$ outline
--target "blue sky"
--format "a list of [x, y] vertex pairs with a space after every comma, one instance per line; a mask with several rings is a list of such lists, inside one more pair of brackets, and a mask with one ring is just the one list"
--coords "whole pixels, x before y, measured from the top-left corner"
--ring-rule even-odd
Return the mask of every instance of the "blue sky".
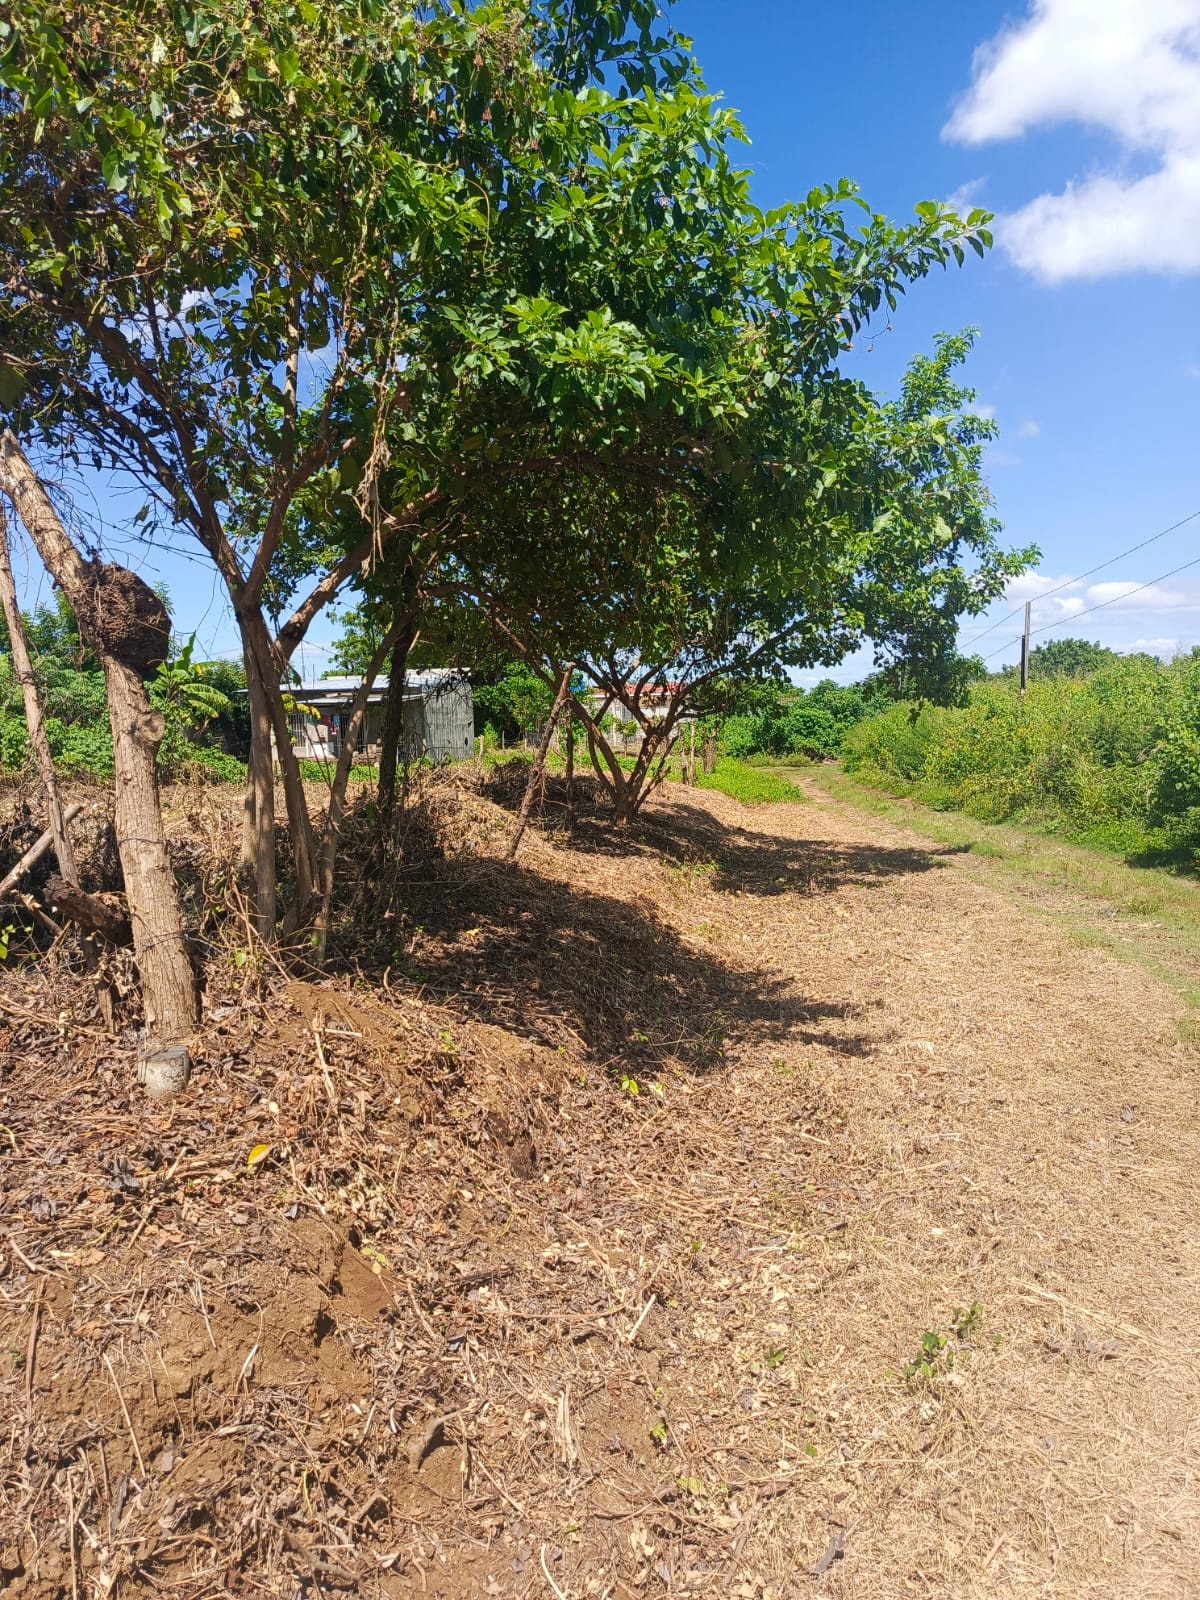
[[[961, 631], [966, 642], [1027, 597], [1034, 600], [1034, 628], [1058, 623], [1043, 638], [1079, 633], [1117, 648], [1186, 648], [1200, 641], [1200, 568], [1123, 600], [1120, 595], [1200, 555], [1200, 519], [1042, 603], [1037, 598], [1200, 508], [1200, 0], [1043, 0], [1037, 5], [908, 0], [905, 6], [850, 0], [835, 8], [784, 0], [681, 0], [676, 24], [690, 32], [710, 83], [741, 113], [752, 142], [746, 158], [759, 204], [776, 204], [817, 182], [850, 176], [873, 207], [900, 219], [921, 199], [959, 196], [997, 213], [996, 248], [985, 261], [935, 276], [910, 291], [888, 331], [859, 342], [859, 371], [876, 389], [893, 390], [904, 364], [939, 331], [975, 325], [981, 332], [967, 377], [1003, 430], [987, 464], [997, 511], [1013, 544], [1036, 543], [1044, 553], [1037, 570], [1012, 585], [1011, 600]], [[1017, 657], [1016, 618], [978, 641], [994, 667]], [[1076, 625], [1059, 619], [1117, 598]]]
[[[1200, 518], [1088, 579], [1081, 574], [1200, 509], [1200, 0], [1022, 0], [1013, 6], [956, 0], [844, 0], [837, 8], [789, 0], [677, 0], [671, 19], [693, 39], [710, 87], [740, 112], [752, 142], [745, 155], [758, 204], [770, 207], [844, 175], [856, 181], [873, 208], [902, 219], [920, 199], [958, 197], [997, 212], [995, 251], [914, 287], [887, 328], [858, 343], [856, 369], [874, 388], [891, 392], [911, 354], [929, 347], [934, 332], [974, 325], [981, 331], [968, 376], [1003, 431], [989, 454], [988, 473], [1009, 541], [1041, 546], [1039, 568], [1013, 584], [1009, 601], [961, 632], [966, 643], [1026, 597], [1034, 600], [1034, 626], [1163, 653], [1200, 643], [1200, 566], [1126, 598], [1127, 591], [1200, 556]], [[105, 543], [169, 585], [179, 631], [198, 630], [198, 652], [232, 652], [237, 641], [219, 587], [206, 561], [153, 558], [120, 538], [113, 523], [137, 508], [105, 493], [93, 511], [106, 523]], [[977, 645], [996, 667], [1017, 655], [1015, 618], [988, 633]], [[333, 624], [316, 624], [306, 672], [320, 674]], [[836, 674], [850, 679], [870, 667], [858, 659]], [[1109, 600], [1104, 608], [1074, 624], [1072, 615]]]

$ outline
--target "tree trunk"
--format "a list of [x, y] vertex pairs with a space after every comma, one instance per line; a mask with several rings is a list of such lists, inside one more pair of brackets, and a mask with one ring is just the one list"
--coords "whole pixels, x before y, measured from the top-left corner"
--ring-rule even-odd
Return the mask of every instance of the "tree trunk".
[[[251, 749], [242, 860], [255, 871], [255, 927], [260, 937], [269, 942], [274, 939], [278, 911], [275, 842], [274, 760], [279, 759], [295, 870], [295, 894], [284, 925], [292, 930], [304, 923], [311, 909], [316, 877], [316, 848], [298, 761], [293, 748], [289, 722], [281, 685], [278, 658], [258, 607], [248, 607], [239, 614], [251, 714]], [[246, 844], [252, 839], [251, 860], [246, 861]]]
[[253, 921], [257, 936], [267, 944], [274, 941], [277, 916], [277, 897], [272, 726], [262, 672], [254, 651], [244, 642], [244, 660], [247, 682], [251, 735], [248, 768], [248, 790], [243, 838], [243, 864], [254, 873]]
[[598, 722], [575, 701], [586, 734], [590, 759], [596, 775], [609, 791], [613, 799], [615, 819], [619, 826], [625, 826], [629, 819], [626, 776], [613, 750], [600, 732]]
[[566, 708], [566, 724], [564, 745], [565, 777], [566, 825], [568, 832], [573, 832], [575, 824], [575, 789], [574, 778], [575, 764], [574, 760], [575, 746], [574, 712], [572, 703], [569, 699]]
[[574, 663], [568, 663], [542, 736], [535, 760], [531, 770], [518, 816], [517, 824], [505, 857], [510, 862], [515, 859], [520, 842], [527, 825], [535, 790], [542, 775], [551, 740], [560, 715], [569, 695], [571, 678], [574, 670]]
[[385, 830], [394, 810], [396, 789], [396, 778], [403, 728], [403, 694], [406, 663], [414, 638], [414, 619], [410, 611], [401, 623], [392, 650], [389, 671], [388, 694], [381, 731], [378, 800], [381, 830]]
[[79, 878], [73, 850], [67, 833], [60, 793], [17, 598], [11, 563], [4, 506], [0, 503], [0, 602], [8, 629], [13, 668], [22, 688], [30, 745], [35, 757], [47, 796], [49, 823], [61, 876], [68, 884], [78, 886]]
[[[679, 713], [679, 703], [673, 705], [661, 725], [648, 729], [638, 715], [637, 719], [642, 731], [642, 741], [631, 772], [624, 771], [611, 745], [601, 732], [598, 721], [577, 701], [573, 701], [587, 735], [590, 759], [598, 777], [612, 795], [616, 824], [625, 828], [634, 818], [662, 775], [665, 763], [673, 746], [673, 733]], [[665, 751], [651, 782], [651, 770], [660, 751]]]
[[372, 659], [352, 703], [348, 722], [343, 731], [342, 745], [330, 790], [329, 807], [319, 866], [320, 879], [319, 883], [320, 899], [315, 928], [315, 953], [318, 964], [324, 961], [330, 925], [337, 853], [345, 811], [345, 798], [359, 730], [366, 712], [370, 691], [403, 626], [404, 622], [394, 622]]
[[176, 884], [166, 849], [156, 771], [156, 755], [165, 730], [163, 716], [150, 705], [142, 677], [121, 660], [102, 656], [113, 738], [115, 785], [115, 829], [133, 933], [134, 949], [142, 984], [147, 1029], [165, 1042], [180, 1042], [193, 1030], [196, 1019], [196, 990], [179, 908]]
[[51, 575], [63, 590], [104, 671], [113, 741], [116, 835], [141, 982], [147, 1031], [166, 1043], [182, 1041], [194, 1030], [197, 1013], [195, 984], [183, 930], [176, 885], [165, 844], [154, 760], [164, 732], [162, 716], [150, 706], [143, 677], [166, 654], [170, 624], [160, 602], [140, 579], [122, 569], [85, 563], [69, 538], [50, 501], [14, 436], [6, 430], [0, 440], [0, 487], [9, 495]]

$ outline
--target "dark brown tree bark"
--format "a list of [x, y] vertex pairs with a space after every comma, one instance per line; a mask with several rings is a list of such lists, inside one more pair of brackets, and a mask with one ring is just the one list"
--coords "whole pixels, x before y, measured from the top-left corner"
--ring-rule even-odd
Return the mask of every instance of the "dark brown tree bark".
[[316, 846], [280, 681], [280, 661], [258, 606], [248, 604], [238, 612], [246, 671], [251, 725], [251, 741], [243, 861], [255, 874], [255, 926], [259, 936], [268, 942], [274, 939], [277, 913], [277, 883], [275, 841], [275, 761], [279, 763], [292, 846], [296, 888], [284, 925], [290, 931], [304, 924], [312, 909], [317, 873]]
[[112, 733], [115, 780], [115, 829], [142, 988], [147, 1031], [166, 1043], [185, 1040], [195, 1027], [197, 1009], [195, 983], [185, 939], [175, 880], [165, 845], [155, 763], [164, 730], [162, 716], [150, 705], [144, 679], [165, 656], [169, 640], [169, 621], [159, 599], [139, 578], [123, 569], [83, 561], [15, 437], [7, 429], [0, 438], [0, 488], [9, 496], [51, 575], [64, 592], [104, 672]]
[[573, 832], [575, 824], [575, 761], [575, 734], [573, 706], [569, 698], [565, 710], [566, 721], [564, 745], [566, 824], [568, 832]]
[[124, 948], [132, 943], [132, 928], [127, 909], [119, 897], [107, 894], [95, 895], [86, 893], [76, 884], [69, 883], [60, 876], [49, 878], [44, 896], [48, 905], [87, 934], [95, 934], [111, 945]]
[[248, 794], [243, 842], [243, 865], [254, 874], [254, 926], [259, 938], [268, 943], [274, 940], [277, 909], [274, 773], [272, 749], [272, 725], [265, 680], [255, 653], [246, 647], [243, 658], [246, 673], [251, 734], [248, 768]]
[[401, 622], [392, 648], [389, 672], [388, 693], [381, 732], [378, 801], [381, 828], [386, 828], [395, 806], [397, 772], [403, 728], [403, 693], [407, 660], [415, 637], [414, 616], [410, 610]]

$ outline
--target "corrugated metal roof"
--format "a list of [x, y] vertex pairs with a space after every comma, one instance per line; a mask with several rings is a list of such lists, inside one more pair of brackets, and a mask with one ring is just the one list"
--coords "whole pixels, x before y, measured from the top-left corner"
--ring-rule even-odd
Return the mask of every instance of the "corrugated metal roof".
[[[334, 697], [352, 697], [362, 685], [362, 676], [330, 676], [312, 684], [289, 691], [299, 700]], [[440, 669], [425, 669], [405, 674], [404, 683], [405, 689], [432, 689], [467, 680], [468, 675], [462, 669], [444, 668]], [[385, 674], [376, 678], [371, 690], [371, 698], [382, 694], [388, 689], [389, 679]]]

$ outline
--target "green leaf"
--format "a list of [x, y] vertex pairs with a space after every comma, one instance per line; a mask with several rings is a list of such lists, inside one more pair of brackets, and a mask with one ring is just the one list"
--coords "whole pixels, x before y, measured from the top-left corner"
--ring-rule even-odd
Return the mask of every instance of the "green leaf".
[[113, 149], [105, 154], [102, 161], [102, 176], [107, 187], [118, 193], [124, 192], [127, 187], [128, 178], [123, 169], [123, 156], [119, 150]]

